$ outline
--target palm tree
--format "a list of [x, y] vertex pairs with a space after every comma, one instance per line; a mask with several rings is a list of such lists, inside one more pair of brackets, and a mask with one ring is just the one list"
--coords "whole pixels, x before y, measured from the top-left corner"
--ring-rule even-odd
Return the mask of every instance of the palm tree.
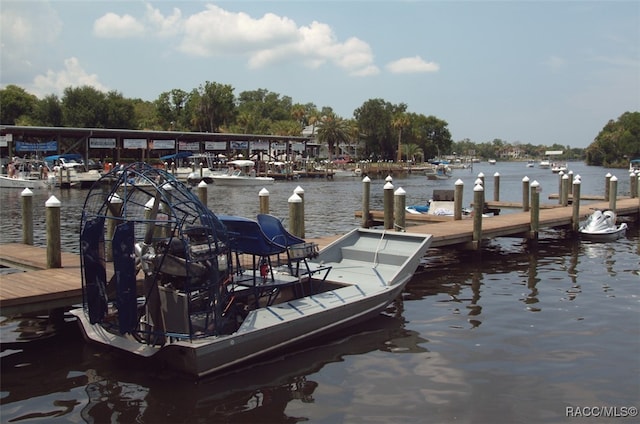
[[400, 163], [402, 158], [401, 138], [402, 134], [402, 129], [409, 126], [410, 122], [409, 118], [406, 113], [400, 112], [394, 116], [391, 123], [393, 128], [398, 130], [398, 141], [397, 158], [397, 162]]
[[349, 141], [350, 130], [348, 121], [341, 118], [334, 113], [323, 116], [319, 121], [317, 135], [319, 143], [327, 143], [329, 159], [330, 161], [335, 150], [335, 146]]
[[421, 148], [416, 144], [412, 143], [408, 143], [408, 144], [403, 145], [403, 150], [407, 160], [410, 160], [415, 161], [418, 156], [421, 158], [421, 162], [425, 161], [424, 160], [424, 153], [422, 148]]

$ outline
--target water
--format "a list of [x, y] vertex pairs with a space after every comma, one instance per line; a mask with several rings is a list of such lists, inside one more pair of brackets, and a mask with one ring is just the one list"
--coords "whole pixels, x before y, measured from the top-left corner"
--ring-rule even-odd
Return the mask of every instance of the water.
[[[481, 254], [432, 249], [425, 267], [416, 274], [401, 297], [382, 316], [338, 334], [334, 334], [229, 374], [194, 381], [82, 342], [77, 325], [65, 316], [46, 327], [43, 320], [2, 321], [0, 416], [2, 422], [185, 422], [309, 422], [320, 423], [385, 422], [514, 422], [603, 422], [609, 419], [567, 418], [567, 408], [614, 407], [609, 413], [629, 413], [623, 407], [640, 407], [640, 228], [633, 222], [625, 238], [612, 243], [589, 243], [567, 238], [564, 229], [543, 230], [536, 250], [515, 237], [492, 240]], [[359, 224], [353, 212], [360, 209], [361, 182], [355, 179], [278, 182], [269, 188], [272, 213], [287, 218], [287, 199], [298, 185], [304, 188], [307, 237], [341, 233]], [[472, 184], [479, 172], [486, 174], [487, 198], [492, 198], [493, 173], [501, 173], [501, 200], [521, 201], [521, 181], [525, 174], [541, 183], [544, 203], [548, 194], [558, 192], [558, 176], [548, 171], [500, 161], [497, 165], [477, 164], [473, 170], [456, 170], [450, 181], [427, 181], [417, 176], [394, 180], [394, 186], [406, 189], [407, 204], [424, 203], [435, 188], [452, 189], [455, 178], [465, 181], [465, 205], [472, 201]], [[254, 216], [258, 209], [257, 189], [209, 188], [209, 205], [215, 212]], [[77, 190], [56, 191], [52, 193], [63, 203], [64, 250], [77, 251], [78, 215], [85, 192]], [[19, 192], [0, 192], [0, 242], [21, 242]], [[629, 189], [627, 172], [572, 164], [570, 168], [583, 177], [582, 194], [604, 194], [604, 175], [609, 171], [619, 179], [619, 193]], [[372, 208], [381, 209], [383, 179], [372, 181]], [[52, 337], [36, 341], [8, 343], [39, 332]], [[36, 229], [35, 244], [44, 244], [44, 223]], [[34, 205], [44, 204], [50, 193], [36, 193]], [[36, 210], [36, 219], [43, 220], [44, 212]]]

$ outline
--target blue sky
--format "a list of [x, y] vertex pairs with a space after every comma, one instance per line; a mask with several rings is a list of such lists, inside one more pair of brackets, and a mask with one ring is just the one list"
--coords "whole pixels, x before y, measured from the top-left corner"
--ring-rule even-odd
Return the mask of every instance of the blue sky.
[[454, 142], [467, 138], [480, 144], [498, 138], [512, 143], [553, 144], [587, 147], [606, 123], [627, 111], [640, 111], [640, 1], [472, 1], [62, 1], [0, 0], [1, 61], [0, 85], [15, 84], [36, 95], [61, 94], [67, 86], [91, 85], [101, 90], [116, 90], [129, 98], [156, 99], [160, 93], [176, 88], [189, 91], [208, 81], [231, 85], [236, 95], [246, 90], [264, 89], [291, 97], [294, 103], [314, 103], [317, 107], [330, 106], [343, 118], [353, 118], [353, 111], [369, 99], [379, 98], [392, 103], [406, 103], [410, 112], [435, 116], [447, 122]]

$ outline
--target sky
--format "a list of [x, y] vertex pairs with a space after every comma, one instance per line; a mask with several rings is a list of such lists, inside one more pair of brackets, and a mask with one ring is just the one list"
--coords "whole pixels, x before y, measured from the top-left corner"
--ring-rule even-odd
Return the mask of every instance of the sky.
[[353, 118], [354, 111], [371, 98], [408, 106], [406, 111], [445, 120], [454, 141], [490, 142], [497, 138], [510, 143], [588, 147], [609, 120], [616, 120], [622, 113], [640, 111], [640, 1], [292, 1], [72, 1], [0, 0], [0, 88], [14, 83], [41, 98], [52, 93], [61, 97], [65, 88], [89, 85], [101, 91], [119, 91], [124, 97], [155, 101], [161, 93], [177, 88], [188, 92], [208, 82], [231, 85], [237, 97], [243, 91], [262, 89], [292, 98], [293, 103], [313, 104], [319, 109], [328, 106], [345, 119]]

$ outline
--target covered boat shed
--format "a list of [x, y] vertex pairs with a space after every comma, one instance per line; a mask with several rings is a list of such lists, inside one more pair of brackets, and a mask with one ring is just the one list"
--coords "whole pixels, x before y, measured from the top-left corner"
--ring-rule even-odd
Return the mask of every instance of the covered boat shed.
[[86, 162], [89, 158], [108, 159], [117, 162], [130, 159], [146, 161], [186, 151], [194, 153], [215, 153], [229, 156], [235, 153], [249, 154], [256, 153], [260, 155], [274, 151], [279, 151], [286, 155], [301, 154], [305, 157], [316, 156], [320, 147], [308, 137], [298, 136], [284, 136], [257, 134], [214, 133], [115, 129], [24, 126], [0, 125], [0, 157], [6, 157], [30, 155], [39, 157], [57, 154], [80, 153]]

